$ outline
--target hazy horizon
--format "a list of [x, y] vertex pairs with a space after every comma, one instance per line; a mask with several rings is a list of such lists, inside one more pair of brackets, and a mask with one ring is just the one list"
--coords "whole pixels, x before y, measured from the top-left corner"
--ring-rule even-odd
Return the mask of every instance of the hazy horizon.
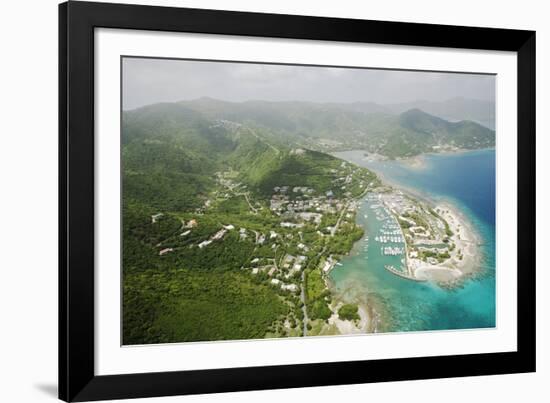
[[152, 105], [166, 103], [192, 102], [207, 99], [220, 102], [238, 104], [258, 102], [273, 103], [306, 103], [322, 105], [350, 105], [363, 103], [366, 104], [371, 103], [383, 107], [387, 107], [411, 103], [432, 102], [436, 103], [441, 102], [451, 101], [455, 99], [462, 99], [483, 102], [493, 102], [495, 101], [488, 100], [469, 98], [459, 96], [451, 98], [444, 99], [440, 101], [431, 101], [424, 99], [416, 99], [408, 102], [386, 103], [381, 103], [370, 101], [361, 101], [339, 102], [324, 101], [320, 102], [303, 100], [283, 100], [253, 99], [248, 99], [240, 101], [217, 98], [209, 96], [202, 96], [197, 98], [187, 99], [179, 99], [171, 101], [161, 101], [150, 103], [148, 103], [134, 107], [128, 108], [123, 108], [123, 110], [129, 111]]
[[382, 106], [414, 102], [439, 102], [461, 98], [495, 103], [495, 76], [486, 74], [434, 72], [305, 66], [203, 61], [125, 57], [123, 61], [123, 110], [129, 110], [156, 103], [166, 102], [190, 101], [202, 98], [210, 98], [222, 101], [239, 103], [252, 101], [334, 103], [340, 104], [363, 103], [375, 103]]

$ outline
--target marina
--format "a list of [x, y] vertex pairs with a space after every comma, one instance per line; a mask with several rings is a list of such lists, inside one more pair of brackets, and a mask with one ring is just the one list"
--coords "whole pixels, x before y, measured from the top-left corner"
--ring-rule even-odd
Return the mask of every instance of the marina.
[[403, 270], [399, 270], [394, 267], [395, 266], [389, 265], [385, 265], [384, 268], [391, 273], [397, 276], [404, 278], [408, 280], [411, 280], [419, 282], [424, 282], [428, 280], [414, 277], [413, 277], [409, 275], [405, 272]]
[[[490, 167], [494, 166], [494, 149], [464, 153], [426, 156], [426, 169], [420, 170], [411, 168], [399, 161], [383, 161], [366, 164], [360, 151], [339, 152], [339, 157], [372, 169], [397, 186], [416, 189], [426, 197], [448, 199], [469, 220], [481, 237], [482, 243], [480, 247], [484, 274], [482, 278], [466, 281], [462, 287], [451, 290], [441, 288], [423, 276], [411, 277], [405, 268], [406, 246], [395, 216], [401, 216], [410, 220], [406, 211], [399, 211], [398, 196], [384, 204], [379, 195], [369, 194], [363, 198], [359, 206], [356, 222], [365, 229], [365, 235], [356, 246], [356, 253], [341, 259], [342, 264], [329, 274], [337, 294], [339, 289], [348, 293], [354, 288], [358, 294], [365, 294], [381, 313], [380, 331], [413, 331], [422, 330], [482, 328], [495, 327], [494, 194], [494, 174]], [[438, 249], [444, 250], [448, 245], [442, 242], [423, 239], [414, 246], [420, 252]]]

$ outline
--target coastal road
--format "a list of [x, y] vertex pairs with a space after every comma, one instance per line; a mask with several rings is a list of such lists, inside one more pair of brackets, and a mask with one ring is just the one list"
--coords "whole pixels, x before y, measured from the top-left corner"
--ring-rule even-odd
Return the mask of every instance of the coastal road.
[[[304, 317], [303, 322], [303, 336], [307, 336], [307, 324], [309, 320], [307, 315], [306, 298], [305, 294], [306, 290], [305, 275], [306, 274], [305, 270], [302, 271], [301, 280], [301, 300], [303, 304], [302, 308]], [[326, 250], [327, 246], [325, 244], [323, 248], [317, 255], [316, 258], [318, 258], [323, 255]]]
[[[343, 208], [341, 213], [337, 221], [337, 222], [331, 231], [331, 236], [334, 236], [339, 226], [344, 214], [346, 213], [351, 202], [347, 202]], [[369, 190], [368, 185], [363, 192], [358, 196], [353, 199], [358, 200], [359, 200], [363, 197], [368, 193], [370, 189]]]
[[334, 236], [339, 226], [343, 216], [347, 210], [349, 205], [349, 202], [345, 204], [345, 205], [342, 209], [342, 211], [335, 225], [332, 229], [331, 232], [331, 236]]
[[303, 336], [307, 336], [307, 326], [308, 320], [306, 303], [305, 298], [305, 269], [302, 273], [301, 279], [302, 283], [301, 292], [301, 300], [303, 304], [302, 308], [304, 317], [303, 322]]
[[248, 204], [250, 209], [252, 210], [254, 214], [257, 214], [257, 209], [253, 207], [249, 199], [248, 194], [249, 193], [235, 193], [236, 196], [244, 196], [245, 199]]
[[259, 140], [265, 143], [266, 144], [278, 155], [280, 154], [280, 150], [268, 142], [267, 142], [265, 138], [261, 137], [251, 129], [249, 128], [247, 128], [250, 134], [251, 134]]

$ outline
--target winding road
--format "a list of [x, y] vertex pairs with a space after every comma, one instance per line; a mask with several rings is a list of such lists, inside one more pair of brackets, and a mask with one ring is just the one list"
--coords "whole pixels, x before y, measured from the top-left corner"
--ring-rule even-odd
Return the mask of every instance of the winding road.
[[301, 300], [303, 304], [302, 308], [304, 317], [303, 320], [303, 337], [307, 336], [307, 324], [309, 320], [307, 314], [307, 310], [305, 298], [305, 269], [302, 273], [301, 279], [302, 283], [301, 292]]

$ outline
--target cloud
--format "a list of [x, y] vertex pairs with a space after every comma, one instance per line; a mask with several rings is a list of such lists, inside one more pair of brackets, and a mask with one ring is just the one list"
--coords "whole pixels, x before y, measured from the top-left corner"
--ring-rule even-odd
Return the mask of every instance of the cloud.
[[124, 58], [123, 63], [123, 109], [130, 109], [158, 102], [172, 102], [203, 97], [210, 97], [230, 101], [262, 100], [279, 101], [344, 102], [375, 102], [381, 104], [408, 102], [418, 100], [440, 101], [456, 97], [460, 97], [495, 101], [495, 76], [490, 75], [369, 69], [298, 66], [181, 60], [138, 58]]

